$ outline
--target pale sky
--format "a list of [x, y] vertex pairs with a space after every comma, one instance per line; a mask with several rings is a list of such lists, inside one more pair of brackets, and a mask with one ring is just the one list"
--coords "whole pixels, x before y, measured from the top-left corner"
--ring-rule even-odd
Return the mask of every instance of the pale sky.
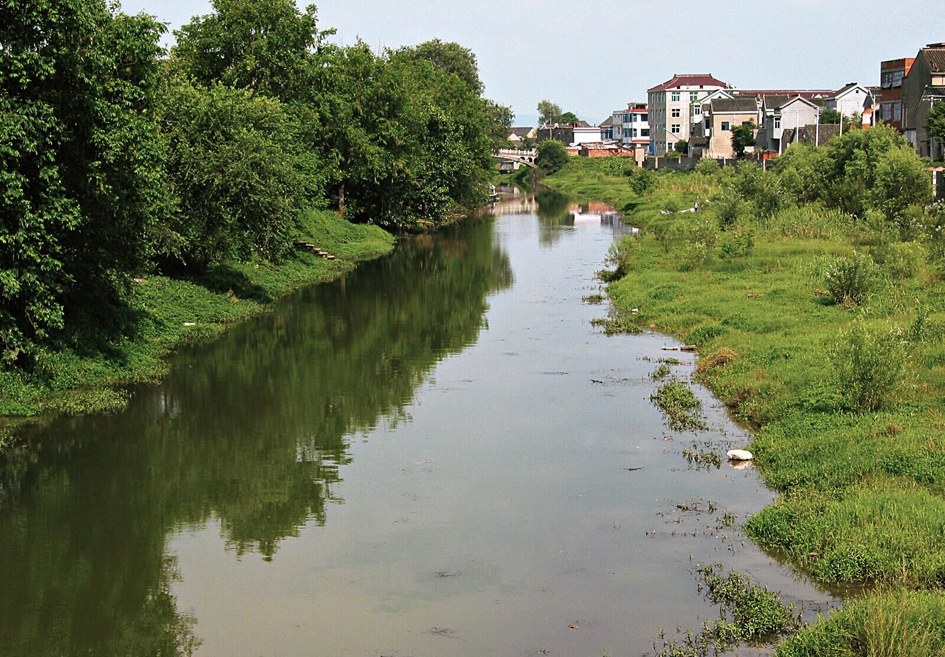
[[[926, 43], [945, 41], [945, 3], [941, 0], [781, 0], [775, 3], [744, 0], [392, 0], [323, 0], [316, 2], [321, 29], [336, 28], [338, 43], [349, 44], [360, 38], [376, 49], [412, 45], [435, 38], [458, 43], [476, 53], [486, 96], [515, 110], [523, 125], [534, 119], [537, 102], [545, 98], [595, 124], [631, 100], [646, 101], [646, 89], [670, 78], [675, 73], [709, 73], [734, 86], [744, 88], [839, 88], [851, 81], [878, 86], [880, 60], [914, 56]], [[122, 7], [127, 13], [148, 12], [176, 29], [195, 15], [211, 12], [210, 0], [123, 0]]]

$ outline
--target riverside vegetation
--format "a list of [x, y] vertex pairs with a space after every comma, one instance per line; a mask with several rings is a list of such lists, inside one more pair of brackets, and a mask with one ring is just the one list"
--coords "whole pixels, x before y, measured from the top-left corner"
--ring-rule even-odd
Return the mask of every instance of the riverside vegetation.
[[641, 232], [621, 239], [610, 252], [609, 291], [616, 313], [606, 324], [607, 331], [663, 330], [697, 346], [702, 359], [696, 375], [755, 433], [752, 448], [766, 483], [779, 493], [776, 502], [748, 520], [745, 531], [757, 542], [826, 585], [854, 585], [858, 593], [831, 617], [802, 629], [778, 648], [778, 655], [945, 655], [945, 312], [945, 202], [932, 203], [929, 169], [893, 130], [880, 126], [865, 131], [853, 130], [821, 148], [795, 144], [766, 170], [749, 161], [723, 170], [713, 161], [702, 161], [692, 173], [659, 173], [638, 169], [625, 159], [573, 159], [562, 171], [545, 179], [548, 186], [615, 204]]
[[[163, 370], [159, 358], [175, 345], [215, 333], [226, 323], [255, 312], [294, 287], [335, 276], [356, 259], [375, 256], [393, 248], [391, 234], [435, 228], [458, 216], [457, 209], [484, 201], [491, 172], [491, 143], [505, 138], [512, 112], [483, 98], [474, 54], [456, 44], [433, 41], [376, 55], [364, 42], [341, 48], [326, 41], [333, 31], [319, 29], [314, 5], [300, 11], [292, 0], [212, 0], [212, 13], [195, 18], [176, 32], [176, 44], [167, 54], [158, 44], [165, 27], [154, 16], [129, 16], [104, 0], [41, 0], [0, 6], [0, 340], [0, 416], [32, 415], [45, 411], [83, 412], [120, 406], [123, 396], [114, 385], [155, 378]], [[292, 249], [294, 240], [307, 241], [339, 257], [332, 264]]]

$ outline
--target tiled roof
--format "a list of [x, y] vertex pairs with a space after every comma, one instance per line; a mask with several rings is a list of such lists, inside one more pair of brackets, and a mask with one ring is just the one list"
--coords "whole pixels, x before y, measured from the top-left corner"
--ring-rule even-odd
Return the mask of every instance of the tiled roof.
[[769, 90], [735, 89], [730, 91], [737, 95], [752, 95], [764, 97], [773, 96], [789, 96], [787, 97], [800, 96], [809, 99], [817, 97], [824, 97], [833, 96], [834, 91], [829, 89], [781, 89], [777, 90], [773, 89]]
[[603, 121], [603, 122], [599, 124], [599, 127], [604, 128], [608, 127], [612, 127], [614, 124], [613, 117], [612, 115], [608, 117]]
[[669, 80], [648, 90], [649, 93], [667, 90], [684, 86], [705, 86], [728, 87], [727, 84], [715, 78], [710, 74], [676, 74]]
[[858, 87], [862, 88], [862, 85], [855, 82], [852, 82], [847, 84], [843, 87], [835, 92], [833, 95], [834, 98], [838, 97], [844, 94], [849, 91]]
[[530, 127], [511, 127], [511, 133], [521, 138], [527, 137], [529, 133], [534, 129]]
[[749, 112], [753, 113], [757, 112], [757, 103], [755, 99], [750, 97], [737, 97], [732, 99], [722, 98], [712, 100], [710, 104], [712, 113], [725, 112]]
[[945, 48], [940, 48], [926, 48], [921, 50], [921, 53], [924, 54], [932, 72], [935, 73], [940, 73], [945, 72]]

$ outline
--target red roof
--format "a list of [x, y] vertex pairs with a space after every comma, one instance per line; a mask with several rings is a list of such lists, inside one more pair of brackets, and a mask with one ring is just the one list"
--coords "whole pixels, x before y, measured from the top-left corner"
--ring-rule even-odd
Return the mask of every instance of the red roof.
[[684, 86], [693, 86], [700, 87], [711, 86], [727, 88], [727, 84], [715, 78], [710, 74], [674, 74], [673, 78], [655, 87], [648, 89], [648, 93], [663, 91]]

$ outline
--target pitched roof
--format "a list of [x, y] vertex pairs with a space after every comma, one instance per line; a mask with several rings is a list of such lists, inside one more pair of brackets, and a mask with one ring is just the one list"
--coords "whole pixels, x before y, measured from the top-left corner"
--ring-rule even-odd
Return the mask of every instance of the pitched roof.
[[858, 88], [865, 89], [863, 86], [858, 83], [854, 82], [850, 82], [840, 89], [835, 92], [832, 97], [837, 98], [841, 96], [854, 89]]
[[614, 115], [611, 115], [606, 118], [603, 122], [599, 124], [599, 127], [604, 128], [608, 127], [612, 127], [614, 125], [613, 116]]
[[941, 44], [937, 44], [934, 46], [926, 47], [919, 52], [924, 55], [933, 73], [940, 73], [945, 72], [945, 48]]
[[748, 112], [755, 113], [758, 109], [756, 99], [749, 97], [737, 97], [735, 98], [721, 98], [713, 99], [710, 104], [712, 113], [725, 112], [731, 113], [734, 112]]
[[675, 74], [672, 78], [661, 84], [648, 89], [648, 93], [663, 91], [684, 86], [695, 86], [699, 87], [704, 86], [728, 87], [729, 85], [715, 78], [710, 74]]
[[737, 95], [753, 95], [761, 97], [776, 96], [785, 96], [792, 97], [798, 95], [808, 99], [820, 97], [826, 97], [833, 96], [834, 91], [830, 89], [771, 89], [767, 90], [757, 89], [733, 89], [731, 92]]
[[527, 137], [529, 133], [534, 129], [530, 127], [512, 127], [510, 130], [510, 134], [513, 134], [521, 138]]

